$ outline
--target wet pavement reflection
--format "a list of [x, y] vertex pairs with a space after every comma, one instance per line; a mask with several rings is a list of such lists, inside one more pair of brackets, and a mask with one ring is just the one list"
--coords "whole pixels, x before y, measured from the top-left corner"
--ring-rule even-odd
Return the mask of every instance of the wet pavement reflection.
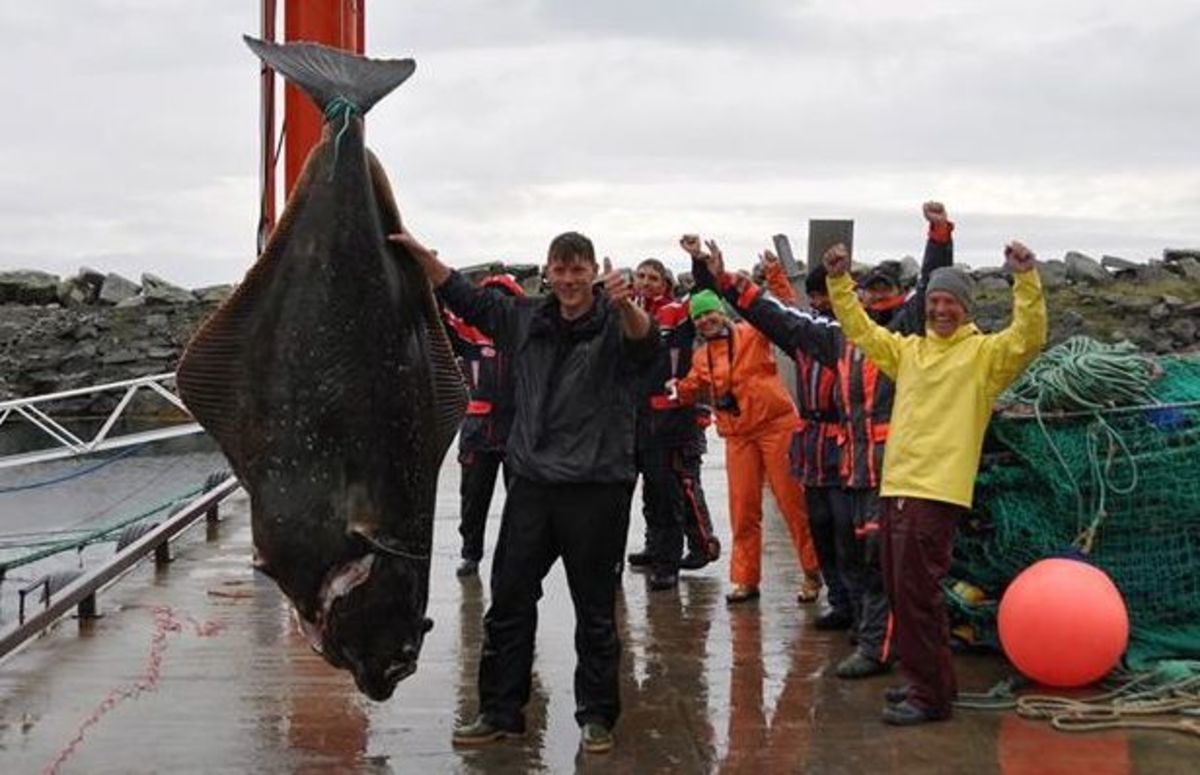
[[[582, 757], [573, 715], [574, 621], [561, 565], [550, 571], [541, 605], [533, 689], [524, 737], [481, 749], [454, 751], [449, 742], [453, 725], [477, 712], [475, 681], [487, 599], [487, 561], [479, 578], [457, 579], [457, 470], [446, 467], [440, 492], [429, 614], [437, 622], [426, 641], [419, 668], [386, 703], [373, 703], [357, 692], [349, 675], [329, 667], [309, 650], [275, 584], [250, 570], [248, 502], [241, 494], [224, 507], [225, 522], [209, 537], [202, 528], [188, 533], [165, 572], [142, 567], [100, 598], [105, 617], [90, 625], [86, 638], [71, 619], [0, 667], [0, 760], [4, 773], [39, 772], [66, 751], [60, 772], [173, 772], [554, 773], [565, 772], [694, 773], [889, 772], [1001, 773], [1082, 772], [1088, 775], [1191, 771], [1200, 759], [1200, 738], [1145, 731], [1070, 736], [1008, 714], [962, 711], [951, 722], [914, 729], [888, 729], [878, 721], [883, 689], [900, 679], [895, 675], [849, 683], [835, 678], [831, 667], [851, 650], [844, 633], [815, 632], [808, 623], [817, 610], [794, 602], [798, 573], [785, 530], [775, 514], [766, 519], [763, 596], [758, 602], [729, 608], [724, 601], [726, 561], [685, 576], [676, 592], [648, 592], [644, 576], [626, 572], [618, 609], [622, 652], [622, 714], [612, 755]], [[156, 684], [103, 710], [105, 699], [147, 676], [159, 607], [167, 606], [182, 627], [167, 631]], [[963, 689], [986, 690], [1006, 674], [1006, 665], [994, 656], [959, 656], [955, 660]], [[706, 483], [726, 540], [725, 496], [719, 446], [705, 468]], [[640, 546], [641, 520], [635, 513], [630, 547]]]

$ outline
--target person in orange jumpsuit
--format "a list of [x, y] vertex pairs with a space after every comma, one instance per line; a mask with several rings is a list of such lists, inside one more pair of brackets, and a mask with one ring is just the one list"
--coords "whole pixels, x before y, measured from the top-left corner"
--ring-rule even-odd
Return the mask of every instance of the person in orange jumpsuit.
[[[788, 449], [799, 416], [778, 371], [769, 340], [748, 324], [731, 322], [719, 297], [709, 289], [691, 296], [690, 314], [704, 342], [693, 355], [691, 370], [684, 378], [667, 382], [683, 404], [704, 401], [715, 409], [717, 431], [726, 440], [726, 462], [733, 540], [730, 575], [733, 586], [725, 599], [734, 604], [758, 598], [761, 573], [762, 531], [762, 492], [764, 480], [768, 483], [789, 530], [804, 575], [798, 595], [799, 602], [816, 602], [821, 586], [818, 560], [809, 530], [803, 487], [790, 475]], [[715, 243], [709, 243], [709, 251], [717, 251]]]

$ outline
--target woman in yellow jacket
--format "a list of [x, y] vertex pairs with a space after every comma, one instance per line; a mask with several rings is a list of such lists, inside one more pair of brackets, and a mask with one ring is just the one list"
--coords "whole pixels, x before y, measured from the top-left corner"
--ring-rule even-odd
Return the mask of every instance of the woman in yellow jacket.
[[704, 342], [693, 355], [691, 370], [685, 377], [673, 383], [682, 404], [707, 402], [715, 409], [717, 432], [726, 440], [726, 462], [733, 541], [730, 575], [733, 586], [725, 598], [732, 604], [759, 597], [762, 541], [762, 490], [765, 477], [787, 525], [804, 575], [798, 595], [799, 602], [815, 602], [821, 587], [819, 565], [810, 534], [802, 486], [789, 474], [788, 447], [799, 417], [779, 374], [768, 339], [747, 324], [730, 322], [720, 298], [711, 290], [703, 290], [690, 296], [690, 314]]
[[849, 256], [843, 245], [833, 246], [824, 257], [832, 306], [844, 332], [895, 384], [895, 396], [880, 488], [884, 509], [880, 525], [883, 571], [895, 622], [895, 642], [910, 685], [889, 690], [883, 720], [889, 724], [908, 725], [948, 718], [957, 692], [949, 648], [948, 617], [939, 581], [949, 571], [956, 521], [970, 508], [983, 440], [995, 400], [1038, 354], [1047, 339], [1047, 314], [1033, 253], [1016, 241], [1005, 248], [1008, 265], [1014, 276], [1014, 304], [1012, 325], [997, 333], [984, 335], [970, 320], [974, 310], [970, 277], [949, 266], [933, 272], [926, 288], [926, 336], [904, 336], [873, 323], [862, 308], [848, 274]]

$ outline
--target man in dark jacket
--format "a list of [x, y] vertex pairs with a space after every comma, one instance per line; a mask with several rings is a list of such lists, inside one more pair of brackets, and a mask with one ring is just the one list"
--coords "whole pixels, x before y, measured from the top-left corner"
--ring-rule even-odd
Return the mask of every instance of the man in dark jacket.
[[601, 754], [613, 746], [612, 728], [620, 712], [618, 677], [619, 645], [615, 624], [615, 604], [636, 470], [634, 455], [635, 414], [643, 373], [655, 358], [659, 340], [652, 319], [634, 303], [632, 287], [618, 271], [605, 273], [603, 294], [592, 288], [598, 273], [593, 244], [581, 234], [568, 231], [550, 243], [546, 271], [552, 294], [542, 299], [509, 299], [473, 286], [405, 231], [389, 237], [421, 266], [445, 305], [513, 354], [515, 417], [505, 453], [512, 474], [491, 575], [491, 605], [485, 617], [485, 634], [479, 673], [480, 713], [476, 719], [455, 729], [452, 740], [457, 745], [481, 745], [524, 732], [523, 709], [529, 699], [538, 605], [543, 579], [558, 556], [562, 556], [576, 615], [576, 719], [582, 729], [582, 749]]
[[[457, 570], [458, 577], [475, 576], [482, 558], [486, 522], [498, 473], [503, 465], [505, 444], [513, 419], [511, 367], [511, 355], [498, 347], [492, 339], [447, 309], [443, 309], [443, 316], [452, 346], [460, 362], [470, 393], [470, 401], [459, 433], [460, 493], [460, 534], [462, 538], [461, 562]], [[524, 290], [512, 275], [501, 273], [484, 277], [479, 286], [515, 297], [524, 295]]]

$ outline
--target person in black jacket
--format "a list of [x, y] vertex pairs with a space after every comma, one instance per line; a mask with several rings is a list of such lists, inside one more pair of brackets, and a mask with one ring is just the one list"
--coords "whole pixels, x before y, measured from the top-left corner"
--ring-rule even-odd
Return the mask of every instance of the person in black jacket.
[[[715, 537], [701, 481], [701, 459], [706, 450], [705, 428], [710, 420], [707, 407], [685, 406], [665, 391], [664, 384], [670, 379], [684, 378], [690, 369], [696, 331], [689, 316], [687, 299], [675, 300], [672, 291], [673, 282], [666, 267], [656, 259], [648, 259], [639, 264], [634, 278], [638, 304], [656, 320], [662, 346], [647, 381], [647, 393], [638, 408], [637, 459], [642, 478], [643, 512], [645, 520], [645, 550], [628, 555], [630, 567], [650, 567], [649, 587], [657, 591], [676, 588], [679, 569], [696, 570], [716, 560], [720, 554], [720, 541]], [[681, 557], [685, 536], [688, 552]]]
[[[503, 465], [505, 445], [513, 417], [511, 373], [511, 356], [486, 335], [447, 309], [443, 309], [443, 320], [453, 348], [459, 359], [470, 393], [470, 401], [459, 433], [460, 493], [460, 534], [462, 538], [461, 561], [456, 574], [461, 578], [476, 575], [482, 558], [486, 522], [498, 473]], [[524, 296], [524, 290], [512, 275], [501, 273], [484, 277], [479, 286], [512, 296]]]
[[552, 294], [540, 299], [507, 298], [473, 286], [405, 231], [388, 237], [421, 266], [444, 304], [513, 355], [515, 416], [505, 453], [512, 476], [491, 573], [491, 604], [487, 612], [478, 683], [481, 710], [477, 718], [456, 728], [451, 741], [458, 746], [486, 744], [524, 731], [523, 708], [529, 700], [537, 614], [543, 579], [558, 556], [562, 557], [576, 614], [576, 719], [582, 729], [582, 749], [601, 754], [613, 746], [612, 728], [620, 712], [618, 675], [619, 643], [615, 623], [615, 605], [636, 471], [634, 453], [635, 415], [644, 373], [657, 356], [658, 336], [652, 319], [634, 303], [632, 287], [620, 272], [605, 272], [602, 294], [592, 288], [598, 272], [592, 241], [574, 231], [557, 236], [549, 246], [546, 270]]

